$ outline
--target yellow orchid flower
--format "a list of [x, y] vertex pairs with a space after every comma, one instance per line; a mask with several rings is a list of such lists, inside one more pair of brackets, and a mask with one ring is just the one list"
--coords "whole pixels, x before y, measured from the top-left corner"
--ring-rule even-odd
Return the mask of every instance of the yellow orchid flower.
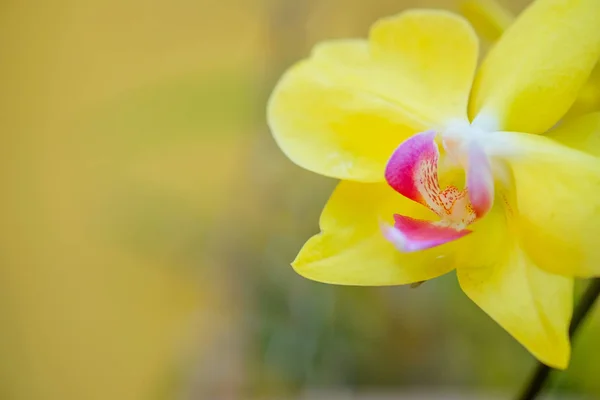
[[566, 368], [570, 355], [568, 328], [572, 310], [573, 277], [600, 276], [600, 158], [600, 148], [595, 142], [600, 132], [600, 113], [563, 123], [549, 135], [538, 135], [551, 129], [570, 108], [600, 55], [600, 0], [538, 0], [525, 10], [500, 38], [477, 69], [478, 41], [474, 30], [464, 18], [445, 11], [413, 10], [375, 22], [368, 40], [340, 40], [317, 44], [310, 57], [289, 68], [277, 85], [268, 103], [268, 123], [278, 144], [291, 160], [308, 170], [341, 180], [320, 216], [321, 233], [308, 240], [292, 265], [299, 274], [319, 282], [353, 285], [393, 285], [418, 283], [455, 270], [461, 287], [468, 296], [542, 362], [557, 368]]

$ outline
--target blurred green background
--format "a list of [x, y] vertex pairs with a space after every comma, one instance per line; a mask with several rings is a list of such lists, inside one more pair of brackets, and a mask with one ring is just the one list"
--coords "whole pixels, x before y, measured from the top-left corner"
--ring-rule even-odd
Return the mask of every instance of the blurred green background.
[[[334, 287], [311, 282], [296, 275], [289, 264], [304, 241], [318, 230], [318, 216], [335, 182], [297, 168], [280, 153], [265, 126], [265, 102], [277, 78], [290, 63], [306, 55], [313, 44], [324, 39], [365, 35], [373, 20], [412, 6], [457, 9], [457, 0], [358, 0], [4, 0], [0, 5], [0, 138], [2, 194], [0, 204], [0, 399], [29, 400], [305, 399], [391, 398], [502, 398], [519, 390], [535, 363], [530, 355], [461, 293], [453, 273], [418, 287], [370, 288]], [[600, 398], [600, 313], [598, 309], [579, 334], [570, 370], [552, 380], [553, 392]], [[525, 6], [526, 1], [500, 1], [515, 14]]]

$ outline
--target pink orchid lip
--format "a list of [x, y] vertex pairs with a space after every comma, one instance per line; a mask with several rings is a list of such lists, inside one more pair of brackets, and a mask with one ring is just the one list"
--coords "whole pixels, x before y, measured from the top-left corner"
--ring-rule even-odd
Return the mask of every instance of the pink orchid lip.
[[473, 231], [462, 229], [457, 229], [447, 226], [443, 226], [438, 223], [429, 221], [415, 219], [397, 214], [394, 214], [395, 226], [382, 225], [382, 230], [385, 237], [396, 246], [397, 249], [403, 252], [411, 252], [423, 250], [441, 245], [448, 242], [456, 240], [467, 235]]
[[[391, 187], [403, 196], [428, 207], [427, 200], [428, 191], [439, 192], [439, 186], [437, 176], [437, 164], [439, 156], [439, 151], [435, 141], [436, 131], [426, 131], [415, 135], [400, 144], [400, 146], [395, 150], [387, 164], [385, 172], [385, 176], [386, 180]], [[420, 189], [419, 185], [426, 190]]]
[[429, 208], [440, 217], [440, 221], [426, 221], [395, 214], [393, 226], [382, 226], [384, 236], [400, 250], [406, 252], [428, 249], [463, 237], [472, 231], [464, 229], [475, 220], [484, 216], [493, 205], [494, 185], [490, 163], [483, 149], [473, 140], [469, 140], [466, 146], [454, 146], [454, 148], [468, 148], [467, 154], [450, 154], [456, 160], [466, 159], [466, 188], [462, 190], [450, 185], [442, 190], [439, 185], [438, 175], [439, 149], [435, 140], [437, 135], [436, 131], [427, 131], [416, 134], [400, 144], [389, 160], [385, 172], [385, 178], [389, 185], [400, 194]]

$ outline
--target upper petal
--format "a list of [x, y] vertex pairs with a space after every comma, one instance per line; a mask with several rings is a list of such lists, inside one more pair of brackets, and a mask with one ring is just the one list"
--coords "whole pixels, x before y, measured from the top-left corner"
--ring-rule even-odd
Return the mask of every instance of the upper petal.
[[303, 167], [318, 173], [337, 178], [360, 181], [380, 181], [388, 158], [399, 143], [414, 133], [439, 125], [450, 119], [466, 119], [466, 108], [477, 59], [477, 38], [467, 22], [462, 18], [446, 11], [409, 11], [380, 21], [373, 26], [369, 40], [352, 40], [329, 42], [318, 45], [307, 60], [301, 62], [287, 71], [277, 85], [269, 101], [267, 116], [269, 125], [278, 144], [291, 160]]
[[486, 57], [476, 77], [470, 105], [470, 115], [495, 130], [510, 130], [535, 133], [544, 132], [554, 125], [565, 113], [573, 103], [580, 89], [588, 77], [600, 54], [600, 1], [596, 0], [538, 0], [525, 10], [509, 28]]
[[538, 359], [551, 367], [563, 369], [567, 367], [570, 356], [570, 346], [568, 332], [573, 300], [573, 279], [551, 274], [536, 267], [513, 240], [501, 253], [488, 258], [489, 262], [476, 267], [458, 268], [457, 273], [461, 288], [469, 297]]
[[453, 269], [454, 244], [460, 241], [413, 253], [403, 253], [396, 249], [392, 243], [385, 238], [380, 228], [381, 222], [393, 224], [393, 214], [397, 212], [423, 219], [430, 219], [435, 216], [424, 207], [401, 196], [384, 183], [374, 183], [370, 184], [342, 181], [334, 192], [322, 213], [320, 223], [321, 233], [311, 238], [304, 246], [292, 265], [299, 274], [314, 280], [328, 283], [352, 285], [390, 285], [405, 284], [423, 281], [439, 276]]
[[588, 277], [600, 275], [600, 247], [597, 242], [600, 235], [600, 159], [577, 150], [565, 146], [545, 136], [516, 133], [502, 132], [490, 136], [487, 151], [495, 153], [495, 157], [501, 158], [509, 165], [512, 176], [515, 201], [513, 213], [517, 226], [517, 231], [523, 248], [536, 265], [550, 272], [570, 276]]
[[389, 90], [395, 94], [399, 101], [418, 114], [422, 114], [426, 119], [431, 121], [430, 128], [454, 119], [467, 119], [467, 106], [478, 57], [478, 42], [476, 34], [470, 25], [463, 17], [441, 10], [412, 10], [379, 21], [371, 28], [370, 39], [373, 59], [395, 77]]

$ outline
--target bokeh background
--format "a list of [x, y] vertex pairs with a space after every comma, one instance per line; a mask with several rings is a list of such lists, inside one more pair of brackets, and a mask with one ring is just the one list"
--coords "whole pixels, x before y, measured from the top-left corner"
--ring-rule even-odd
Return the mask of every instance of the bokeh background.
[[[289, 264], [304, 241], [318, 231], [317, 218], [335, 182], [297, 168], [278, 151], [265, 123], [265, 102], [280, 73], [322, 39], [365, 35], [373, 20], [412, 6], [457, 9], [458, 1], [376, 0], [5, 0], [0, 3], [0, 313], [0, 400], [213, 400], [262, 399], [503, 398], [519, 390], [535, 363], [530, 355], [461, 293], [453, 273], [418, 287], [366, 288], [326, 286], [296, 276]], [[600, 399], [600, 309], [580, 331], [570, 369], [551, 380], [552, 392], [559, 398], [568, 395]], [[526, 1], [500, 1], [514, 14], [525, 6]]]

